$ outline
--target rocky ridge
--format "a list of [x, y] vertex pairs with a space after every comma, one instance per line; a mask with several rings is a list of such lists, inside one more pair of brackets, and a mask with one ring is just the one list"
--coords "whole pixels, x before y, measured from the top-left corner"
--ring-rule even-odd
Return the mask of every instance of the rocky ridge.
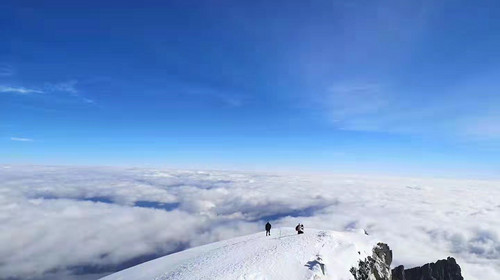
[[392, 251], [386, 243], [379, 243], [372, 249], [372, 256], [368, 256], [364, 260], [360, 260], [357, 267], [352, 267], [350, 271], [355, 280], [464, 280], [461, 274], [461, 269], [454, 258], [450, 257], [446, 259], [439, 260], [434, 263], [428, 263], [420, 267], [417, 267], [406, 269], [401, 265], [391, 270], [390, 266], [392, 262]]

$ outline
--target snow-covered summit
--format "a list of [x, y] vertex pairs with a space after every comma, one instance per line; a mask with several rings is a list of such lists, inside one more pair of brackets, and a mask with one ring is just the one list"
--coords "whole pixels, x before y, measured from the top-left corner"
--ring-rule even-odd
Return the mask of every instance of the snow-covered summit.
[[358, 260], [363, 259], [372, 253], [372, 248], [378, 243], [373, 238], [364, 234], [362, 230], [358, 232], [341, 232], [307, 229], [304, 234], [297, 235], [293, 228], [272, 229], [272, 236], [267, 236], [262, 232], [218, 242], [190, 249], [153, 260], [102, 278], [102, 280], [146, 280], [215, 279], [219, 280], [226, 279], [230, 280], [261, 279], [277, 280], [282, 279], [290, 280], [295, 279], [328, 279], [337, 280], [353, 278], [349, 270], [358, 264]]

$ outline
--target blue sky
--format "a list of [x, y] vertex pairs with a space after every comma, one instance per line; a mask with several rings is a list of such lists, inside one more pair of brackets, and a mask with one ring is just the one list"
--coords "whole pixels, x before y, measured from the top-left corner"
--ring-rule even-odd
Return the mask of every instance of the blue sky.
[[500, 31], [500, 6], [493, 1], [296, 1], [3, 1], [0, 10], [0, 158], [5, 163], [120, 165], [277, 170], [295, 170], [435, 176], [496, 177], [500, 174]]

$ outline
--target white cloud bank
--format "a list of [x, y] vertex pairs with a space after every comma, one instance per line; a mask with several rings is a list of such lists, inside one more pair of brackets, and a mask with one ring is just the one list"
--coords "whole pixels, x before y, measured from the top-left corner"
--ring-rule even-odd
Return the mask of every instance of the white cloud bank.
[[0, 169], [0, 277], [55, 279], [57, 273], [67, 279], [90, 278], [98, 273], [120, 269], [139, 261], [185, 248], [262, 230], [264, 221], [270, 220], [275, 228], [293, 225], [300, 221], [308, 227], [338, 230], [363, 227], [372, 235], [389, 244], [394, 252], [395, 264], [419, 265], [452, 255], [457, 258], [467, 279], [500, 280], [500, 201], [500, 181], [441, 180], [400, 178], [381, 178], [340, 175], [292, 175], [227, 172], [204, 172], [169, 170], [66, 167], [11, 167]]

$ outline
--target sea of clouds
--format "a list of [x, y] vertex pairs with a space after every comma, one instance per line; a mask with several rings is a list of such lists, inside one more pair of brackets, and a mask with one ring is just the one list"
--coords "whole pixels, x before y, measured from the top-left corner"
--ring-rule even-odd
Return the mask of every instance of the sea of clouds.
[[500, 280], [500, 181], [450, 180], [378, 177], [357, 175], [281, 174], [243, 172], [165, 170], [130, 168], [87, 167], [15, 166], [2, 165], [0, 169], [0, 279], [93, 279], [147, 260], [191, 247], [263, 230], [264, 223], [270, 220], [276, 233], [280, 226], [293, 226], [300, 222], [307, 227], [342, 231], [363, 228], [370, 234], [389, 244], [394, 254], [394, 265], [415, 266], [454, 255], [462, 268], [465, 279]]

